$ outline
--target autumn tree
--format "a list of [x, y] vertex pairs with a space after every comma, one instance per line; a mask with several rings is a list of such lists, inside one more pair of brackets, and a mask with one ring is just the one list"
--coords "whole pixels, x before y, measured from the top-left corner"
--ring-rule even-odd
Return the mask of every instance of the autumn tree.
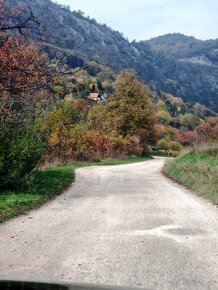
[[29, 14], [20, 8], [9, 9], [4, 0], [0, 0], [1, 21], [0, 28], [0, 187], [18, 185], [22, 178], [36, 166], [43, 151], [43, 145], [41, 141], [33, 130], [33, 126], [37, 110], [38, 103], [42, 102], [45, 109], [46, 105], [46, 94], [50, 80], [50, 74], [46, 74], [49, 70], [46, 65], [46, 57], [40, 54], [38, 49], [26, 40], [27, 34], [24, 32], [37, 23], [32, 13]]
[[196, 130], [198, 142], [208, 142], [212, 141], [212, 142], [216, 141], [217, 143], [218, 139], [218, 117], [211, 117], [206, 120], [196, 128]]
[[195, 141], [196, 143], [197, 135], [195, 131], [186, 131], [188, 132], [183, 132], [182, 137], [182, 145], [189, 146], [190, 146], [194, 145]]
[[129, 136], [134, 137], [137, 142], [141, 144], [144, 143], [153, 143], [155, 138], [154, 123], [154, 115], [152, 111], [151, 105], [145, 85], [139, 80], [134, 72], [128, 70], [121, 73], [117, 78], [115, 82], [115, 93], [111, 96], [106, 104], [99, 104], [92, 109], [89, 115], [89, 121], [90, 127], [115, 136], [119, 135], [125, 137]]
[[167, 107], [164, 101], [160, 100], [158, 100], [157, 107], [156, 120], [157, 118], [158, 123], [160, 123], [165, 125], [170, 123], [171, 119], [172, 119]]
[[184, 126], [185, 128], [193, 130], [194, 128], [200, 124], [201, 120], [199, 117], [191, 113], [186, 113], [185, 115], [181, 115], [180, 118], [180, 124]]
[[33, 110], [35, 109], [36, 100], [35, 102], [36, 96], [41, 99], [43, 94], [42, 91], [46, 92], [51, 85], [52, 81], [52, 78], [49, 67], [47, 65], [48, 61], [45, 55], [39, 54], [39, 48], [27, 41], [28, 31], [36, 28], [41, 29], [41, 25], [30, 9], [16, 6], [10, 6], [10, 2], [5, 0], [0, 0], [1, 23], [0, 24], [0, 113], [0, 121], [3, 122], [10, 121], [18, 115], [18, 120], [16, 120], [16, 129], [18, 129], [18, 124], [23, 118], [26, 123], [28, 120], [24, 118], [28, 115], [29, 119], [33, 114]]

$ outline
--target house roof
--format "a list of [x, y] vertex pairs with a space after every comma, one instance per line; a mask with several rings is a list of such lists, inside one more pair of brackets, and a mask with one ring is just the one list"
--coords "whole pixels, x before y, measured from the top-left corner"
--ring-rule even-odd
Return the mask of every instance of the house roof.
[[88, 96], [92, 99], [95, 99], [99, 97], [99, 93], [90, 93], [90, 96]]

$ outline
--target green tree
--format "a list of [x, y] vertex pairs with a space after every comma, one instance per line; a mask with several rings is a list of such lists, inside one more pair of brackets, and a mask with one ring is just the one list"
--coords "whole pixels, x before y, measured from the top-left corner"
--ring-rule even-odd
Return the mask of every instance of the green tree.
[[160, 100], [158, 100], [157, 106], [157, 110], [156, 117], [158, 122], [167, 125], [165, 124], [169, 124], [172, 119], [167, 107], [166, 103], [164, 101]]
[[187, 127], [187, 128], [192, 130], [197, 126], [200, 124], [201, 120], [198, 116], [194, 115], [191, 113], [186, 113], [186, 114], [181, 116], [180, 119], [180, 124]]
[[157, 121], [160, 123], [165, 124], [163, 125], [169, 124], [172, 119], [170, 113], [168, 111], [162, 110], [160, 111], [158, 111], [156, 115]]
[[180, 154], [182, 147], [180, 143], [176, 141], [172, 141], [168, 138], [164, 138], [162, 139], [157, 142], [157, 146], [161, 148], [163, 150], [165, 150], [168, 155], [176, 156]]

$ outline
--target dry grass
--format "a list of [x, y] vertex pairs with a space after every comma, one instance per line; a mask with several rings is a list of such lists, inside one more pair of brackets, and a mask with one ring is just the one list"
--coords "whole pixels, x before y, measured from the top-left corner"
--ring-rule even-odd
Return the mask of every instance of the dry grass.
[[196, 192], [202, 196], [206, 197], [212, 201], [216, 204], [218, 204], [218, 147], [213, 145], [214, 146], [203, 146], [199, 149], [202, 151], [195, 151], [181, 155], [181, 156], [165, 164], [164, 168], [164, 172], [175, 180], [189, 187]]

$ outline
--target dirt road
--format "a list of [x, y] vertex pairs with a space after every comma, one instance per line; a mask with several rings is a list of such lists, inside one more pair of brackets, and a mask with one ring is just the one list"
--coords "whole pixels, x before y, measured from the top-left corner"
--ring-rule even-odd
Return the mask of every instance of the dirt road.
[[39, 209], [32, 211], [25, 215], [0, 225], [0, 279], [18, 279], [66, 281], [142, 287], [154, 289], [218, 289], [218, 209], [213, 205], [172, 182], [160, 174], [164, 159], [157, 159], [136, 164], [105, 167], [82, 168], [78, 170], [76, 183], [62, 195]]

